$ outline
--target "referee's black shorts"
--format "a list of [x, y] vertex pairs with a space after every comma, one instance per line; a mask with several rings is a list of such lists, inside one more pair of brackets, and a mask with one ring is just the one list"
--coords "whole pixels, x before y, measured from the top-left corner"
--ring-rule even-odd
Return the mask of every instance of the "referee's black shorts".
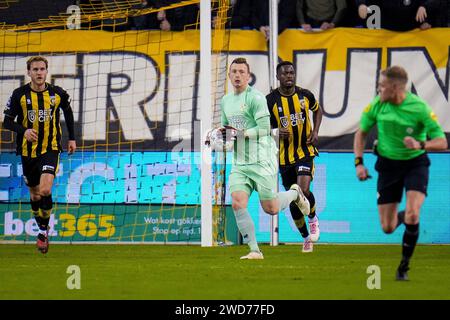
[[58, 171], [60, 152], [58, 151], [49, 151], [35, 158], [27, 157], [22, 157], [22, 162], [23, 174], [25, 182], [28, 187], [34, 187], [40, 184], [40, 177], [42, 173], [49, 173], [55, 175]]
[[403, 188], [407, 191], [412, 190], [421, 192], [427, 195], [427, 189], [429, 177], [429, 171], [430, 161], [426, 153], [412, 159], [406, 160], [394, 160], [379, 156], [376, 162], [375, 167], [379, 174], [377, 185], [378, 197], [377, 204], [397, 203], [401, 202], [403, 192]]

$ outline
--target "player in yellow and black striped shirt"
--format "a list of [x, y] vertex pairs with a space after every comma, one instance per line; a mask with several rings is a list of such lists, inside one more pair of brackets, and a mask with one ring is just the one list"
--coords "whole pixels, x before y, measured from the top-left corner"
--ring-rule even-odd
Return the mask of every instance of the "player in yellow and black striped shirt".
[[62, 133], [60, 123], [60, 109], [63, 110], [69, 135], [68, 150], [69, 154], [74, 152], [76, 148], [74, 129], [74, 120], [69, 95], [61, 88], [45, 82], [48, 71], [48, 61], [43, 57], [38, 56], [30, 58], [27, 62], [28, 75], [31, 79], [31, 82], [14, 90], [5, 108], [4, 127], [17, 133], [16, 141], [17, 145], [17, 154], [22, 155], [22, 164], [25, 181], [30, 190], [31, 208], [40, 230], [38, 235], [37, 244], [38, 249], [43, 253], [48, 252], [48, 225], [53, 204], [51, 192], [54, 179], [58, 167], [60, 152], [62, 151], [61, 140]]
[[[266, 97], [271, 117], [271, 126], [278, 132], [279, 140], [279, 162], [283, 185], [287, 190], [294, 183], [298, 184], [310, 203], [310, 212], [309, 217], [310, 235], [307, 229], [303, 215], [297, 207], [291, 204], [290, 208], [292, 216], [304, 240], [303, 252], [312, 252], [314, 243], [318, 240], [320, 234], [318, 221], [315, 211], [315, 199], [313, 194], [310, 190], [310, 184], [314, 175], [314, 157], [319, 154], [316, 145], [318, 141], [318, 133], [322, 118], [321, 108], [314, 96], [309, 90], [301, 88], [295, 85], [296, 72], [291, 62], [285, 61], [278, 64], [277, 69], [277, 78], [280, 82], [280, 86], [274, 90]], [[313, 125], [311, 122], [309, 114], [311, 110], [313, 114]]]

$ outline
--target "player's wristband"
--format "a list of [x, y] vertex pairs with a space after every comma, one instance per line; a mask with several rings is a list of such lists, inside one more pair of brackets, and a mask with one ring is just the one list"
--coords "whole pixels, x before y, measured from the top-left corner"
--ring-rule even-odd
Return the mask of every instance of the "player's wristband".
[[363, 158], [361, 157], [356, 157], [354, 161], [355, 165], [356, 168], [358, 165], [363, 165]]
[[421, 150], [425, 150], [425, 146], [426, 142], [425, 141], [421, 141], [419, 142], [420, 144], [420, 148]]

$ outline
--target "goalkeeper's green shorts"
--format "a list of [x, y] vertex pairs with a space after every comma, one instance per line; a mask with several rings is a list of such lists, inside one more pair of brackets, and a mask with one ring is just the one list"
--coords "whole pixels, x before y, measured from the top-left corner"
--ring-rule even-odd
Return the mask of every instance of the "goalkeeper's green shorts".
[[251, 193], [255, 190], [258, 192], [260, 200], [271, 200], [277, 197], [277, 164], [272, 161], [263, 161], [259, 163], [243, 165], [234, 165], [229, 178], [230, 192], [243, 191], [247, 193], [250, 197]]

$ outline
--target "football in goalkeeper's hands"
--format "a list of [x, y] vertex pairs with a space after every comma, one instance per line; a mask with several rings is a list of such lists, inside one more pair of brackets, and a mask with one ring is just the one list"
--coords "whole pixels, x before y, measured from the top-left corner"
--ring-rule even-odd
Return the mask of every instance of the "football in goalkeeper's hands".
[[212, 130], [209, 135], [210, 147], [211, 145], [212, 150], [217, 151], [230, 151], [232, 150], [234, 146], [235, 136], [232, 132], [228, 132], [232, 130], [230, 130], [223, 128], [219, 128]]

